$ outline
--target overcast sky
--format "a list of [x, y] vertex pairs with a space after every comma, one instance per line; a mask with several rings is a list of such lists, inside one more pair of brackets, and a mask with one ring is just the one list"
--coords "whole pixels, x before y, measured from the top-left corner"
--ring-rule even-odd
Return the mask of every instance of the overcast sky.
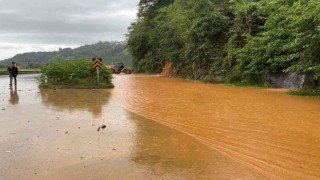
[[50, 51], [68, 47], [74, 48], [86, 44], [93, 44], [99, 41], [114, 41], [125, 40], [125, 33], [127, 33], [127, 28], [136, 18], [138, 0], [0, 0], [0, 60], [12, 57], [16, 54], [25, 52], [36, 51]]

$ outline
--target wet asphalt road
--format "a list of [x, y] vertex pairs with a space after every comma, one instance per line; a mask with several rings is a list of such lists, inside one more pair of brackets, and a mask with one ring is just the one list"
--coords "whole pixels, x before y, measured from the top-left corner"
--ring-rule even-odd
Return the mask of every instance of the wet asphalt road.
[[115, 99], [115, 95], [122, 91], [112, 90], [40, 90], [35, 79], [38, 75], [19, 75], [17, 87], [9, 88], [9, 76], [0, 76], [0, 180], [25, 179], [86, 179], [211, 179], [215, 177], [219, 179], [228, 179], [241, 178], [250, 179], [263, 178], [249, 168], [215, 151], [200, 143], [190, 136], [162, 125], [125, 109], [123, 104]]
[[284, 92], [277, 90], [227, 87], [220, 85], [205, 84], [182, 80], [144, 75], [116, 75], [113, 81], [115, 88], [103, 90], [65, 90], [61, 89], [53, 90], [39, 89], [35, 77], [40, 75], [19, 75], [17, 87], [9, 88], [9, 76], [0, 76], [0, 180], [33, 179], [175, 179], [316, 179], [320, 177], [319, 117], [320, 101], [314, 98], [296, 97], [288, 97]]

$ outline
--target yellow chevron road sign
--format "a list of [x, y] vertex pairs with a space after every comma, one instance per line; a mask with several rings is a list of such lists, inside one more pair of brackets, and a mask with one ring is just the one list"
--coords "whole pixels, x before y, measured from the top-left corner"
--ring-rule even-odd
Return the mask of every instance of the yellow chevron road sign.
[[92, 61], [92, 67], [96, 69], [102, 68], [102, 59], [100, 58], [93, 58]]

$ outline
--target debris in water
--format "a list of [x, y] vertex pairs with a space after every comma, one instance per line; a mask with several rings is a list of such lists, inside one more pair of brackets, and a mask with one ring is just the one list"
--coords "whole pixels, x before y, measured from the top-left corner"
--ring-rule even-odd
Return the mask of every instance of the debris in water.
[[97, 130], [98, 131], [100, 131], [100, 129], [105, 129], [106, 127], [106, 125], [101, 125], [103, 126], [99, 126]]
[[6, 110], [4, 108], [1, 110]]
[[65, 134], [68, 134], [68, 131], [66, 131]]

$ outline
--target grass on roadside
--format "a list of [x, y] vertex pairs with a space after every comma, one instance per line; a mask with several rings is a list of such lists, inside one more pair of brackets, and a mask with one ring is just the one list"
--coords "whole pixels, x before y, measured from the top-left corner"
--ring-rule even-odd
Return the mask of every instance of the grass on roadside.
[[239, 83], [224, 83], [225, 86], [237, 87], [241, 87], [254, 88], [270, 88], [270, 86], [268, 85], [259, 84], [255, 84]]
[[299, 90], [292, 90], [286, 93], [289, 95], [302, 96], [307, 96], [320, 97], [320, 90], [310, 89], [303, 89]]

